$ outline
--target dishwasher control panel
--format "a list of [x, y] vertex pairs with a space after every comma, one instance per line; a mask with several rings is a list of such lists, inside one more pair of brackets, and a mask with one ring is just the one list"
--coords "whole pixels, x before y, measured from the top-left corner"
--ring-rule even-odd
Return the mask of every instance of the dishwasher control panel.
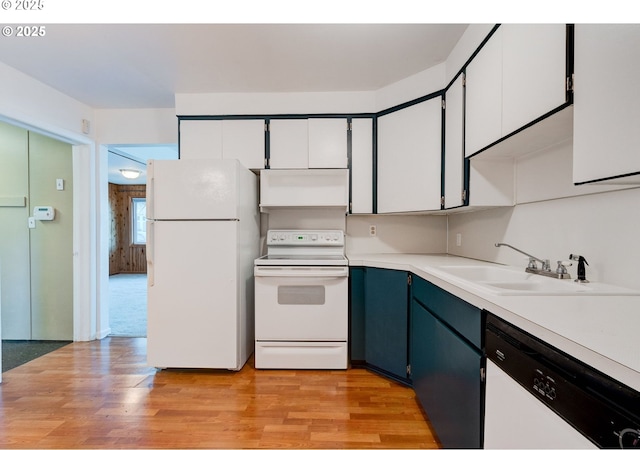
[[542, 396], [547, 398], [549, 400], [553, 400], [557, 397], [556, 389], [556, 385], [555, 381], [552, 377], [547, 375], [540, 369], [536, 369], [534, 372], [533, 386], [533, 390]]
[[525, 389], [596, 445], [602, 448], [640, 448], [640, 393], [554, 347], [538, 338], [487, 312], [485, 327], [485, 346], [487, 357]]

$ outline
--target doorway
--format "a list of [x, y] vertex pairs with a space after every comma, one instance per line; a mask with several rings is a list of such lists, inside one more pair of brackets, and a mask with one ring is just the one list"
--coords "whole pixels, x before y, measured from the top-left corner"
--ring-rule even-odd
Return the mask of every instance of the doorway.
[[147, 284], [146, 235], [146, 162], [150, 159], [177, 159], [178, 150], [176, 145], [143, 146], [139, 145], [108, 146], [108, 186], [110, 233], [109, 258], [109, 292], [108, 303], [110, 335], [126, 337], [146, 337], [147, 317]]
[[124, 337], [146, 337], [147, 327], [147, 274], [122, 273], [109, 276], [109, 315], [110, 335]]

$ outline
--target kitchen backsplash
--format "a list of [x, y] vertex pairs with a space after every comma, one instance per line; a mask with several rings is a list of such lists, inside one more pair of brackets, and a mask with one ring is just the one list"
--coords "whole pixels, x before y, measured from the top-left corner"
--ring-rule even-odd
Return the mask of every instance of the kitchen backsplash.
[[[516, 206], [449, 216], [448, 252], [456, 255], [526, 267], [527, 258], [509, 249], [494, 247], [495, 242], [505, 242], [543, 259], [550, 259], [554, 268], [557, 260], [567, 260], [571, 253], [582, 255], [587, 259], [587, 279], [636, 289], [640, 289], [640, 280], [638, 276], [640, 248], [640, 234], [637, 227], [640, 222], [640, 188], [630, 189], [522, 204]], [[568, 272], [575, 278], [576, 268], [575, 262]], [[457, 234], [461, 234], [461, 246], [456, 245]]]
[[[442, 215], [415, 215], [411, 216], [399, 215], [352, 215], [347, 218], [346, 250], [347, 255], [361, 253], [446, 253], [447, 233], [447, 217]], [[375, 226], [375, 236], [371, 236], [371, 226]]]

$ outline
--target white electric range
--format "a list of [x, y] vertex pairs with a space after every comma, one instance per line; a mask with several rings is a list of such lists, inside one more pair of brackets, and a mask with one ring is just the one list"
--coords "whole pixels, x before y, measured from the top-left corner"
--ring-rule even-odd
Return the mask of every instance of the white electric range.
[[343, 230], [269, 230], [267, 234], [267, 255], [255, 260], [255, 367], [259, 369], [346, 369], [348, 364], [348, 261], [344, 254], [345, 240]]

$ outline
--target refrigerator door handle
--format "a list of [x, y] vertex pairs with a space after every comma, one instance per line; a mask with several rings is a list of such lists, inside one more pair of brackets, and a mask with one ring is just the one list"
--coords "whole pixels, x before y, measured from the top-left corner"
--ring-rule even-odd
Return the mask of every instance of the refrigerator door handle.
[[147, 190], [146, 194], [147, 200], [147, 218], [155, 219], [155, 212], [154, 203], [155, 195], [155, 188], [154, 165], [152, 160], [147, 163]]
[[154, 286], [154, 254], [155, 242], [154, 238], [155, 234], [154, 220], [147, 220], [147, 244], [146, 248], [147, 252], [147, 269], [148, 285], [149, 287]]

